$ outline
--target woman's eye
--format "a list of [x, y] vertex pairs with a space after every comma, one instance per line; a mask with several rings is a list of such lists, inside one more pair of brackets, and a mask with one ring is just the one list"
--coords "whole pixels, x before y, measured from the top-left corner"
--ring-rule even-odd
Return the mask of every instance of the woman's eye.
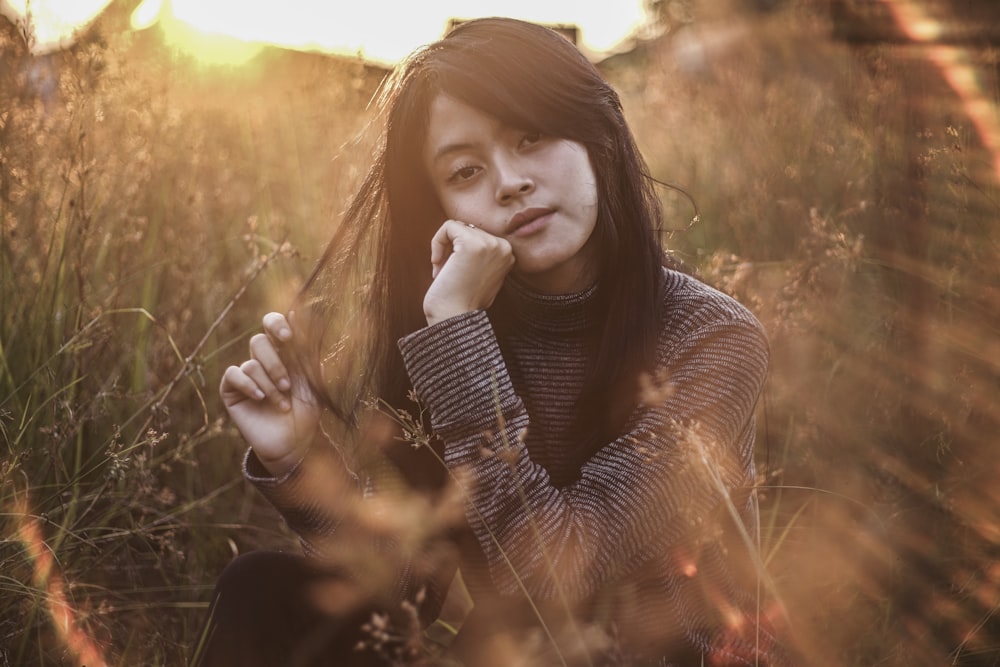
[[463, 166], [452, 171], [448, 178], [448, 182], [451, 183], [466, 181], [476, 175], [478, 168], [473, 166]]
[[542, 138], [542, 134], [539, 132], [527, 132], [522, 138], [520, 143], [521, 147], [525, 147], [533, 145], [539, 142]]

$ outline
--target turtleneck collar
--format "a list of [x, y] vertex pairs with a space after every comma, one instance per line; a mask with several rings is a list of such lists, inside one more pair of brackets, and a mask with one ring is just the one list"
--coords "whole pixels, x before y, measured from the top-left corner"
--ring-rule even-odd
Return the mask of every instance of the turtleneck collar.
[[522, 331], [527, 330], [544, 334], [559, 334], [564, 335], [585, 332], [594, 325], [597, 317], [596, 283], [580, 292], [558, 295], [542, 294], [514, 275], [509, 275], [501, 291], [505, 312], [510, 318], [510, 323]]

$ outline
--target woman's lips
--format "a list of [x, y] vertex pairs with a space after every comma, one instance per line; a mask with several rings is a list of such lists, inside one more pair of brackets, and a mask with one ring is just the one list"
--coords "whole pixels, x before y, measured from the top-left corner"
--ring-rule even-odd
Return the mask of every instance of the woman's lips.
[[536, 207], [523, 210], [514, 215], [508, 224], [508, 234], [514, 236], [524, 236], [531, 235], [545, 226], [553, 213], [555, 209]]

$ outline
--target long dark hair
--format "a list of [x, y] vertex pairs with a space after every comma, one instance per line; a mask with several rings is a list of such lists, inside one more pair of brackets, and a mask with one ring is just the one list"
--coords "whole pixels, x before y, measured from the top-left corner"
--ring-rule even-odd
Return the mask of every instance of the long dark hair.
[[[462, 23], [443, 39], [415, 53], [386, 80], [377, 102], [385, 126], [372, 166], [300, 298], [309, 313], [309, 344], [305, 358], [312, 360], [310, 379], [333, 412], [351, 424], [361, 396], [381, 396], [391, 404], [404, 405], [409, 383], [395, 341], [426, 325], [421, 302], [430, 284], [429, 239], [446, 218], [423, 166], [422, 153], [431, 101], [442, 93], [495, 117], [508, 126], [573, 140], [585, 145], [597, 176], [598, 213], [593, 242], [599, 250], [597, 306], [603, 317], [593, 336], [593, 364], [581, 401], [581, 428], [604, 437], [616, 431], [634, 399], [635, 376], [652, 361], [658, 327], [658, 303], [664, 257], [657, 232], [661, 209], [647, 169], [624, 118], [619, 97], [594, 66], [569, 42], [550, 29], [512, 19], [492, 18]], [[350, 334], [331, 341], [331, 327]], [[319, 360], [328, 361], [326, 378], [321, 375]]]

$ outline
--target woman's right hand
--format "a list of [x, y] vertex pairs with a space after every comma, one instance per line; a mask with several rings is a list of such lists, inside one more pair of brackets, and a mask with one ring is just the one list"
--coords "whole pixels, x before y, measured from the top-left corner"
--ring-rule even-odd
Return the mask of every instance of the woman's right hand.
[[220, 394], [224, 405], [233, 421], [262, 464], [276, 477], [283, 475], [298, 463], [319, 433], [320, 406], [305, 378], [298, 373], [291, 373], [282, 356], [282, 349], [292, 342], [294, 335], [292, 324], [295, 316], [290, 313], [288, 318], [279, 313], [272, 312], [263, 317], [264, 332], [254, 335], [250, 340], [250, 358], [238, 366], [230, 366], [224, 373], [220, 386]]
[[467, 223], [455, 220], [446, 220], [436, 232], [431, 243], [432, 284], [425, 295], [423, 304], [425, 316], [429, 325], [466, 312], [487, 308], [492, 304], [502, 285], [504, 280], [516, 263], [510, 243], [506, 240]]

